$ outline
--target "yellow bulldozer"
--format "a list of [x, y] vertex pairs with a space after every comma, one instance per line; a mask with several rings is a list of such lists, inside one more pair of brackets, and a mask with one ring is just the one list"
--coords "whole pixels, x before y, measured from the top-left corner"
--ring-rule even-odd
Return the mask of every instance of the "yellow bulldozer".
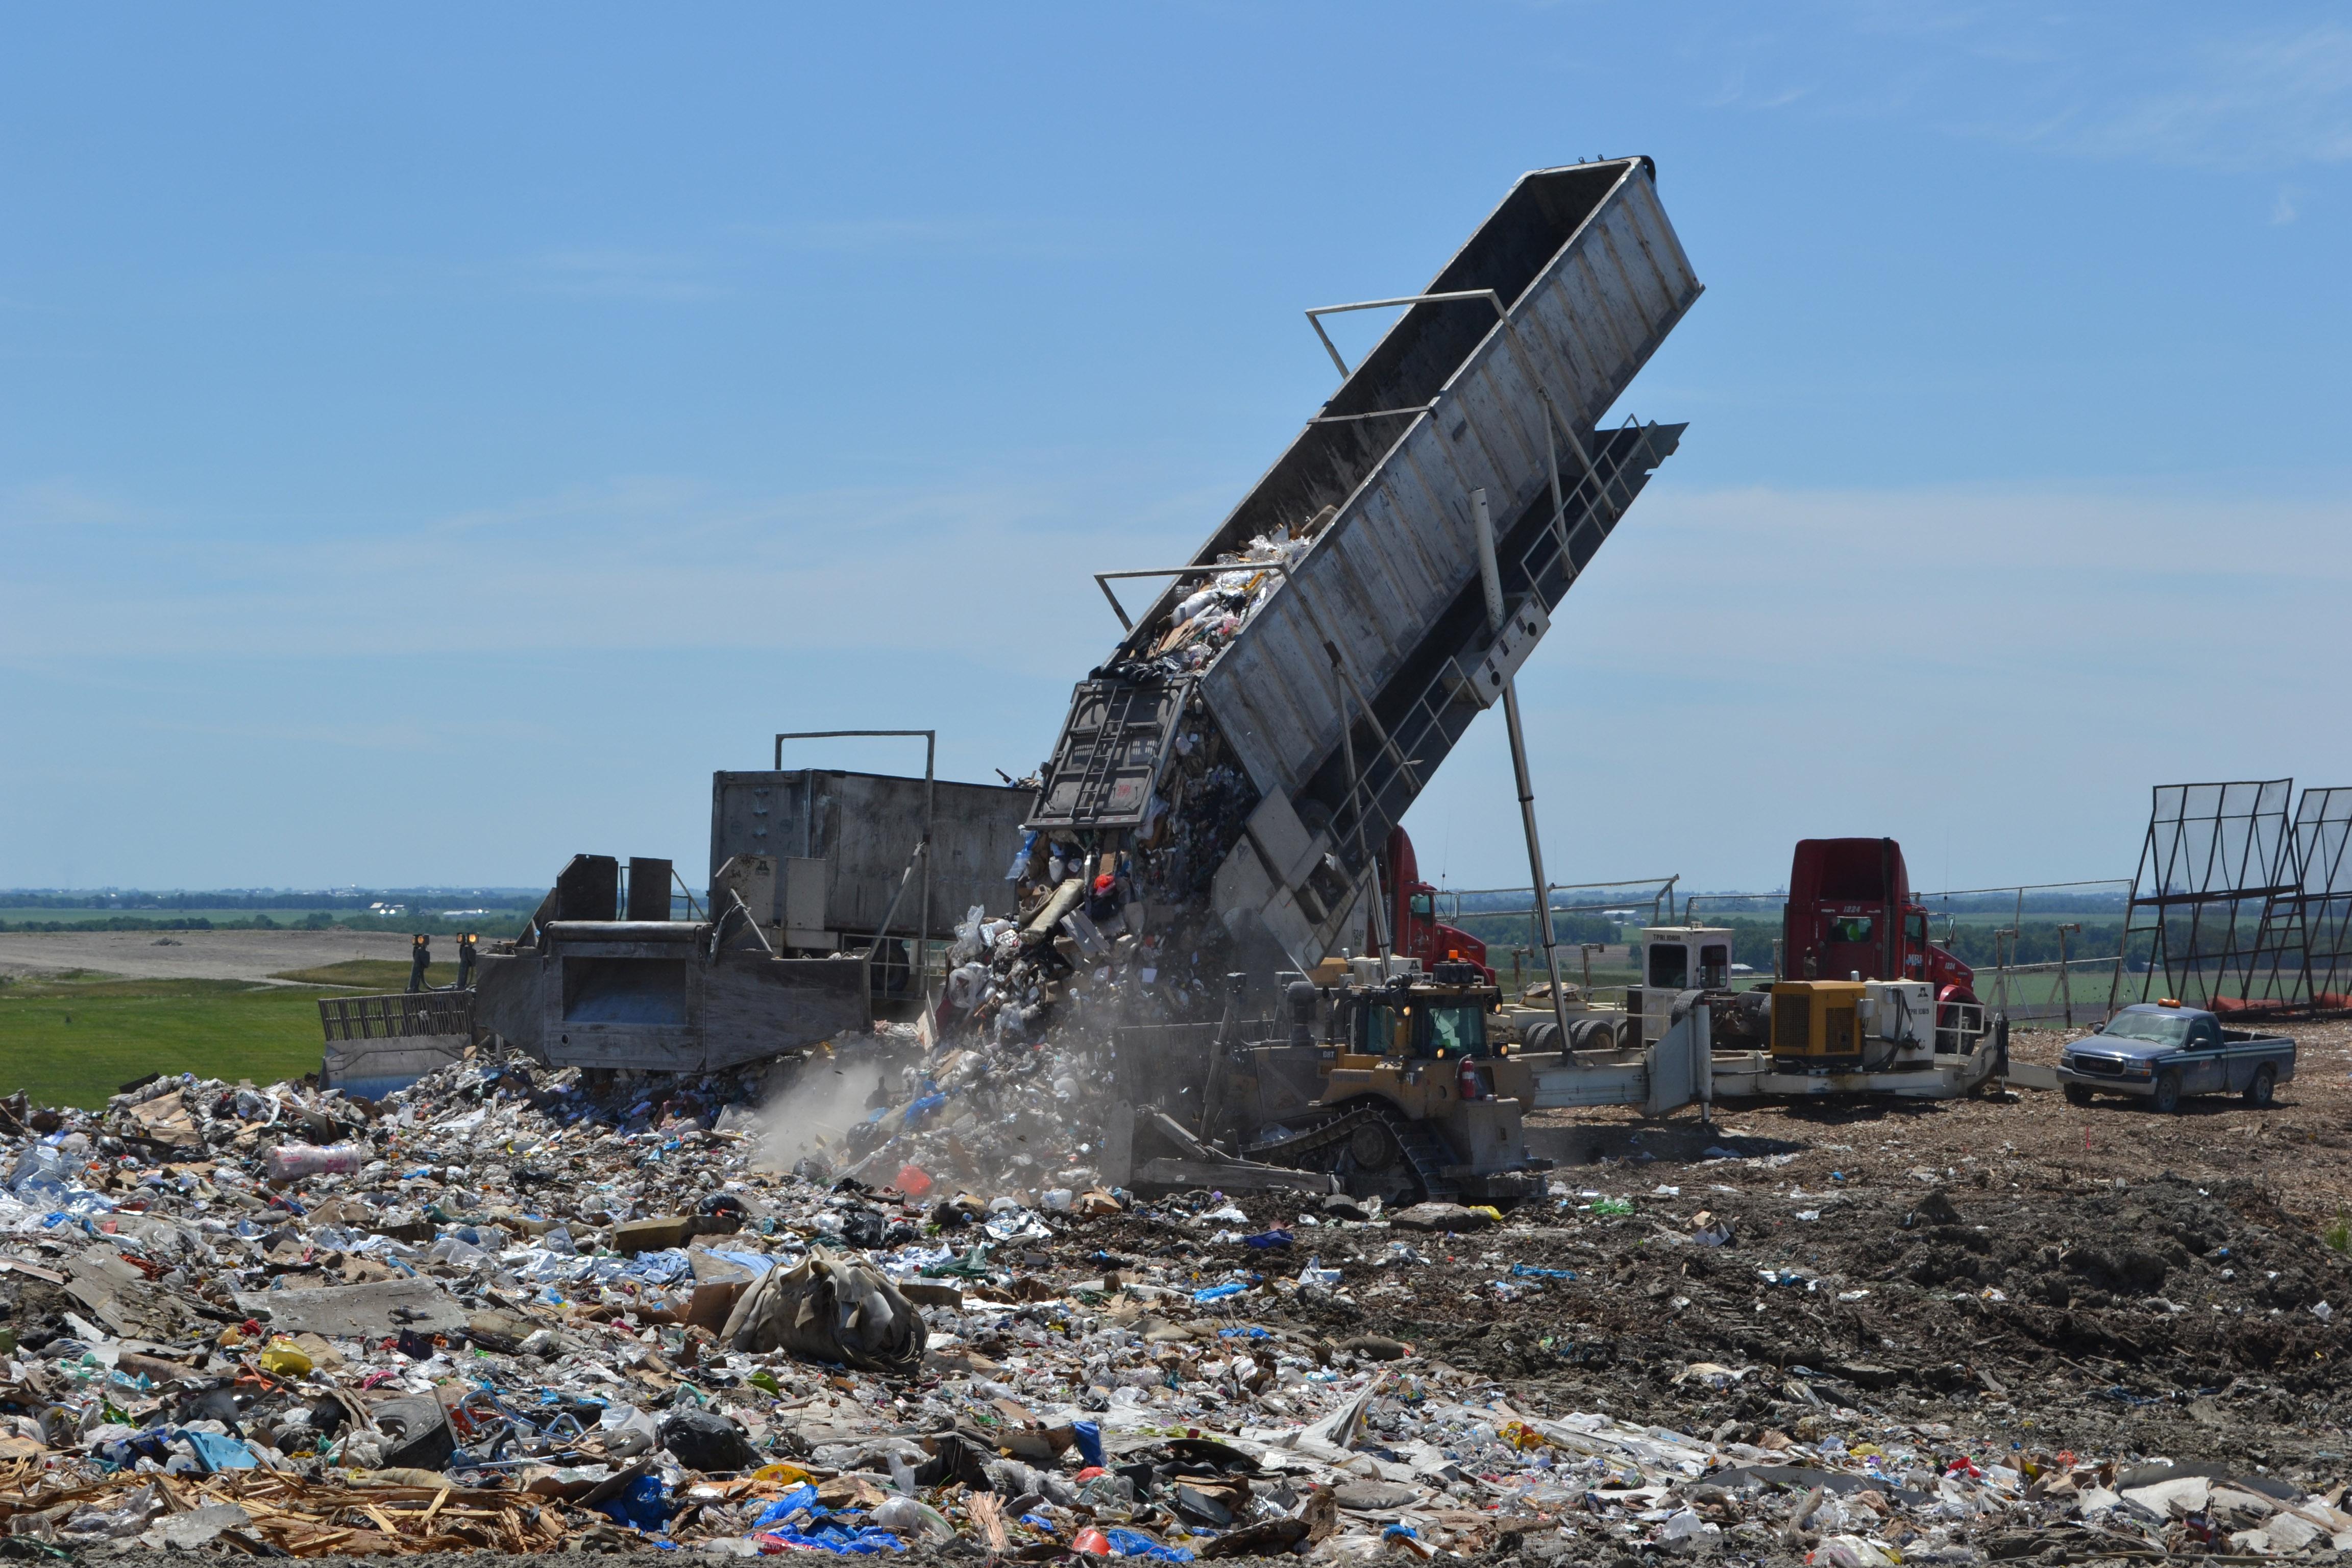
[[1549, 1163], [1528, 1156], [1521, 1119], [1534, 1103], [1535, 1079], [1496, 1027], [1501, 992], [1474, 963], [1442, 961], [1428, 972], [1394, 961], [1330, 961], [1285, 990], [1286, 1031], [1271, 1038], [1243, 1040], [1229, 1025], [1208, 1058], [1197, 1123], [1202, 1140], [1247, 1163], [1328, 1173], [1356, 1197], [1379, 1196], [1392, 1205], [1431, 1199], [1500, 1204], [1542, 1195]]

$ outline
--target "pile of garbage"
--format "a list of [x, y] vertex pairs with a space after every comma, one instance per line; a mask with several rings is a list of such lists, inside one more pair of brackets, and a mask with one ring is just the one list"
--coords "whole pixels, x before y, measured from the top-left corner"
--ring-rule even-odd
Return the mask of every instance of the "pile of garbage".
[[[960, 1188], [907, 1158], [854, 1175], [773, 1159], [765, 1073], [603, 1081], [476, 1059], [373, 1103], [309, 1087], [155, 1079], [87, 1113], [0, 1100], [7, 1193], [0, 1201], [0, 1510], [9, 1536], [59, 1548], [153, 1547], [296, 1554], [663, 1546], [739, 1557], [795, 1551], [1203, 1559], [1293, 1553], [1325, 1561], [1513, 1550], [1543, 1561], [1647, 1550], [1713, 1555], [1804, 1554], [1826, 1565], [2211, 1551], [2250, 1556], [2352, 1548], [2352, 1517], [2276, 1479], [1958, 1441], [1948, 1429], [1819, 1403], [1794, 1428], [1743, 1443], [1561, 1405], [1372, 1333], [1334, 1340], [1321, 1326], [1454, 1243], [1349, 1200], [1187, 1194], [1153, 1205], [1043, 1161], [991, 1188]], [[1013, 1125], [982, 1097], [1013, 1092], [943, 1044], [908, 1146]], [[1553, 1217], [1465, 1210], [1432, 1223], [1505, 1237]], [[1533, 1269], [1515, 1290], [1588, 1289], [1570, 1271]], [[1684, 1378], [1733, 1384], [1756, 1369], [1696, 1363]], [[1040, 1076], [1072, 1063], [1040, 1052]]]
[[1129, 681], [1170, 680], [1205, 669], [1286, 581], [1286, 574], [1304, 559], [1318, 536], [1337, 518], [1337, 508], [1328, 506], [1310, 520], [1292, 529], [1254, 536], [1240, 549], [1218, 553], [1208, 564], [1218, 569], [1173, 605], [1128, 658], [1114, 659], [1093, 673]]
[[[1193, 702], [1179, 725], [1142, 824], [1131, 829], [1033, 831], [1026, 836], [1005, 875], [1015, 886], [1018, 919], [988, 921], [977, 908], [959, 930], [940, 1030], [999, 1042], [1036, 1038], [1076, 1012], [1133, 1024], [1194, 1019], [1215, 1012], [1228, 938], [1207, 906], [1212, 880], [1258, 802], [1258, 793], [1204, 710]], [[1260, 535], [1213, 563], [1223, 569], [1174, 605], [1133, 657], [1104, 665], [1092, 677], [1144, 685], [1184, 681], [1205, 668], [1270, 598], [1337, 512], [1328, 509], [1293, 533]]]

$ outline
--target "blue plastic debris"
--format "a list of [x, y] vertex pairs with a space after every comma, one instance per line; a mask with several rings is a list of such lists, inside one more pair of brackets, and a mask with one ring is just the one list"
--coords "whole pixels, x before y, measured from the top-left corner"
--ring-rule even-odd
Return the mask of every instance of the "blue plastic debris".
[[1509, 1271], [1512, 1277], [1572, 1280], [1579, 1277], [1572, 1270], [1541, 1268], [1515, 1262]]
[[753, 1530], [761, 1530], [788, 1517], [801, 1509], [817, 1510], [817, 1494], [815, 1487], [804, 1483], [796, 1485], [773, 1500], [753, 1521]]
[[1294, 1237], [1292, 1232], [1278, 1227], [1245, 1237], [1244, 1240], [1246, 1246], [1259, 1249], [1286, 1249], [1293, 1245]]
[[1187, 1563], [1193, 1560], [1194, 1554], [1189, 1548], [1165, 1546], [1132, 1530], [1112, 1528], [1104, 1532], [1112, 1548], [1113, 1554], [1119, 1556], [1138, 1556], [1172, 1563]]
[[[851, 1510], [835, 1514], [817, 1504], [815, 1489], [804, 1483], [793, 1487], [771, 1503], [751, 1524], [751, 1534], [793, 1547], [860, 1555], [905, 1550], [904, 1542], [892, 1531], [857, 1522], [864, 1516]], [[783, 1521], [805, 1513], [804, 1522], [795, 1528]]]
[[616, 1522], [649, 1532], [666, 1527], [673, 1509], [661, 1478], [653, 1474], [640, 1475], [620, 1492], [593, 1506]]
[[1261, 1327], [1254, 1326], [1237, 1326], [1220, 1329], [1217, 1336], [1221, 1338], [1242, 1338], [1255, 1340], [1266, 1340], [1272, 1337], [1269, 1331]]
[[199, 1461], [209, 1473], [231, 1469], [250, 1469], [258, 1468], [258, 1461], [244, 1442], [235, 1437], [195, 1430], [184, 1430], [177, 1435], [190, 1443]]
[[1220, 1284], [1204, 1288], [1194, 1292], [1192, 1298], [1195, 1303], [1206, 1303], [1236, 1296], [1244, 1292], [1245, 1286], [1238, 1281], [1227, 1281]]
[[1075, 1441], [1086, 1466], [1097, 1467], [1105, 1465], [1106, 1461], [1098, 1424], [1093, 1421], [1079, 1421], [1073, 1424]]

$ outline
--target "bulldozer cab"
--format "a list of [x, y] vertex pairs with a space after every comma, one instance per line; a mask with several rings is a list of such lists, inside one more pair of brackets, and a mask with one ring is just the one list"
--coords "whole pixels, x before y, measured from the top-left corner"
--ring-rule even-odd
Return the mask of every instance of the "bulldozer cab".
[[1349, 1055], [1386, 1059], [1436, 1060], [1487, 1058], [1496, 1054], [1489, 1032], [1489, 1016], [1501, 1005], [1499, 989], [1490, 985], [1437, 984], [1414, 977], [1387, 986], [1341, 997], [1335, 1020], [1335, 1044], [1345, 1044]]

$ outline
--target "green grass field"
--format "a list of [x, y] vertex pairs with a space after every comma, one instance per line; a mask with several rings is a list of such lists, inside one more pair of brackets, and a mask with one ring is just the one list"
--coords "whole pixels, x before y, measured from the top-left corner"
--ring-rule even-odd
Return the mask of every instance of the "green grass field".
[[303, 988], [250, 985], [239, 981], [77, 978], [0, 984], [0, 1094], [25, 1089], [36, 1102], [97, 1108], [123, 1083], [156, 1071], [193, 1071], [201, 1077], [268, 1083], [318, 1070], [322, 1048], [317, 1001], [321, 992]]
[[[407, 960], [350, 960], [330, 964], [275, 973], [270, 978], [306, 984], [348, 988], [374, 992], [404, 990], [411, 967]], [[436, 988], [455, 984], [457, 967], [453, 962], [430, 963], [426, 973], [426, 984]]]

